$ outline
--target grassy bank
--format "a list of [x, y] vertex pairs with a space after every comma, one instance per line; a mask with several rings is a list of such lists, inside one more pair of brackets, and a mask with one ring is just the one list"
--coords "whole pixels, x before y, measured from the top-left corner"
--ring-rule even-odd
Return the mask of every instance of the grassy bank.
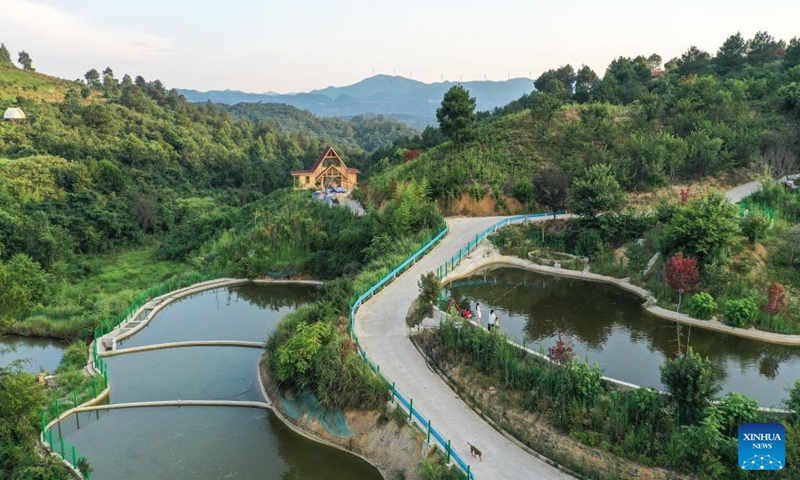
[[[561, 365], [550, 363], [508, 344], [501, 331], [489, 332], [466, 323], [458, 329], [453, 322], [445, 322], [439, 330], [417, 341], [437, 368], [442, 371], [460, 371], [465, 383], [460, 388], [496, 392], [479, 408], [498, 413], [502, 423], [517, 433], [536, 428], [532, 418], [545, 418], [549, 427], [588, 446], [652, 467], [663, 467], [705, 478], [734, 479], [747, 477], [737, 469], [736, 430], [741, 423], [775, 421], [774, 417], [758, 412], [756, 403], [744, 395], [729, 394], [716, 404], [704, 403], [696, 405], [699, 418], [689, 418], [683, 404], [647, 388], [625, 391], [609, 389], [602, 381], [600, 368], [573, 359]], [[587, 466], [578, 460], [560, 455], [554, 458], [579, 471], [585, 471]], [[798, 467], [790, 466], [775, 478], [795, 478]], [[800, 444], [788, 442], [787, 458], [797, 457]], [[794, 417], [783, 420], [789, 432], [796, 431], [800, 426]], [[528, 433], [518, 438], [535, 449], [542, 449], [543, 445], [534, 443]], [[528, 417], [528, 426], [519, 422]]]

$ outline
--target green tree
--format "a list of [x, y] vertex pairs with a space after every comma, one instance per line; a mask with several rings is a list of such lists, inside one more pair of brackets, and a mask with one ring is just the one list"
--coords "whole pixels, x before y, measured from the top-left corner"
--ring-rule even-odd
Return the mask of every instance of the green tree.
[[545, 92], [537, 92], [532, 93], [530, 96], [530, 108], [532, 117], [537, 120], [541, 121], [543, 126], [550, 120], [562, 104], [562, 100], [555, 96]]
[[574, 84], [576, 80], [576, 73], [571, 65], [567, 64], [555, 70], [551, 69], [545, 72], [533, 82], [537, 91], [548, 93], [562, 99], [564, 99], [572, 96]]
[[667, 231], [671, 251], [682, 251], [690, 256], [697, 258], [702, 263], [707, 263], [711, 260], [721, 258], [728, 248], [734, 237], [739, 231], [737, 220], [738, 209], [725, 198], [724, 194], [718, 191], [714, 191], [699, 197], [691, 199], [680, 207], [673, 217]]
[[43, 270], [41, 266], [26, 255], [20, 253], [15, 255], [6, 263], [0, 263], [0, 289], [3, 293], [0, 297], [0, 322], [11, 319], [31, 308], [43, 298], [47, 298], [51, 289], [52, 281], [49, 274]]
[[576, 75], [574, 99], [580, 103], [587, 103], [591, 101], [593, 92], [599, 81], [597, 74], [589, 67], [583, 64]]
[[598, 213], [619, 209], [625, 198], [623, 190], [614, 175], [610, 165], [604, 164], [592, 165], [582, 176], [576, 178], [569, 192], [572, 202], [572, 210], [579, 215], [589, 217], [595, 217]]
[[330, 322], [321, 321], [310, 325], [306, 323], [298, 324], [293, 335], [282, 345], [277, 350], [277, 380], [281, 383], [293, 383], [303, 390], [311, 388], [314, 380], [313, 369], [317, 354], [330, 339], [333, 332], [333, 326]]
[[793, 385], [786, 387], [786, 390], [789, 394], [788, 398], [783, 400], [783, 405], [792, 412], [790, 419], [794, 424], [800, 424], [800, 380], [796, 380]]
[[713, 397], [720, 389], [711, 362], [693, 351], [690, 346], [686, 355], [680, 354], [674, 359], [667, 359], [664, 365], [660, 366], [660, 376], [661, 380], [676, 406], [680, 424], [694, 425], [702, 421], [704, 411]]
[[749, 64], [756, 67], [760, 67], [769, 62], [778, 60], [778, 51], [786, 45], [783, 41], [777, 40], [765, 31], [760, 31], [755, 34], [753, 38], [747, 42], [747, 60]]
[[568, 173], [559, 168], [551, 168], [540, 171], [533, 179], [533, 196], [539, 204], [547, 207], [552, 211], [555, 219], [556, 212], [564, 209], [568, 206], [569, 196], [569, 189], [572, 182], [572, 176]]
[[747, 43], [738, 31], [737, 34], [729, 36], [719, 49], [714, 60], [714, 65], [716, 72], [720, 75], [726, 75], [742, 68], [745, 63], [745, 56], [747, 52]]
[[794, 36], [789, 42], [784, 54], [782, 61], [782, 69], [788, 70], [800, 64], [800, 38]]
[[4, 43], [0, 43], [0, 63], [12, 64], [11, 59], [11, 58], [9, 50], [7, 48]]
[[32, 375], [22, 370], [18, 364], [7, 367], [0, 367], [0, 478], [10, 478], [5, 476], [6, 472], [12, 471], [23, 463], [23, 459], [30, 454], [36, 441], [37, 427], [41, 414], [41, 406], [45, 401], [44, 391], [36, 382]]
[[91, 69], [86, 72], [84, 76], [90, 88], [99, 88], [101, 85], [99, 72], [95, 69]]
[[781, 86], [778, 91], [778, 94], [782, 102], [784, 108], [795, 113], [800, 114], [800, 83], [796, 82], [794, 82]]
[[712, 61], [709, 53], [699, 49], [695, 46], [691, 46], [677, 61], [678, 72], [680, 76], [686, 76], [694, 74], [698, 76], [710, 73]]
[[661, 56], [655, 53], [654, 53], [647, 58], [648, 62], [650, 65], [651, 69], [656, 70], [660, 68], [662, 64], [663, 61]]
[[754, 209], [749, 211], [746, 217], [740, 221], [740, 225], [742, 232], [748, 239], [753, 244], [764, 237], [771, 224], [771, 220], [768, 216], [758, 209]]
[[29, 71], [33, 72], [35, 70], [32, 65], [32, 60], [29, 54], [24, 51], [20, 51], [18, 57], [18, 63], [20, 63], [25, 71]]
[[474, 112], [476, 104], [476, 99], [469, 96], [469, 92], [461, 85], [457, 85], [450, 88], [445, 94], [441, 106], [436, 113], [437, 119], [440, 125], [440, 129], [445, 135], [456, 143], [462, 143], [468, 140], [472, 137], [472, 129], [476, 117]]

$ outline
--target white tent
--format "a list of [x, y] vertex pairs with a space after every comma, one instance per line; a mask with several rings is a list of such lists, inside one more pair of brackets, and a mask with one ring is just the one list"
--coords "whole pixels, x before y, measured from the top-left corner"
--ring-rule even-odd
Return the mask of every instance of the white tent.
[[5, 111], [3, 119], [9, 121], [13, 121], [22, 120], [26, 119], [26, 115], [21, 108], [9, 108]]

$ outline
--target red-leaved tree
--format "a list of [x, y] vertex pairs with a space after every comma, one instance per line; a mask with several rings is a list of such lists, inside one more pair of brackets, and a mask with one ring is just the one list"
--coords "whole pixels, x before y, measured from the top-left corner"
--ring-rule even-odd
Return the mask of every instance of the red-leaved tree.
[[560, 365], [566, 365], [574, 355], [572, 339], [568, 337], [565, 341], [561, 334], [559, 334], [556, 344], [553, 346], [548, 348], [547, 355], [551, 360]]
[[786, 305], [786, 288], [782, 285], [778, 283], [772, 283], [768, 290], [768, 303], [764, 306], [763, 310], [769, 313], [774, 314], [778, 313], [785, 309]]
[[668, 284], [675, 292], [681, 293], [690, 292], [699, 281], [699, 273], [697, 267], [697, 259], [688, 257], [684, 258], [683, 253], [678, 253], [669, 259], [666, 266], [666, 280]]

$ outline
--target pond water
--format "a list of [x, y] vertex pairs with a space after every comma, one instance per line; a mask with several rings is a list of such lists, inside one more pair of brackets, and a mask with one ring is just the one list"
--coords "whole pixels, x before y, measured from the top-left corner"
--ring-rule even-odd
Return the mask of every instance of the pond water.
[[254, 408], [195, 407], [153, 407], [81, 413], [62, 422], [62, 434], [86, 456], [94, 470], [92, 479], [156, 480], [169, 479], [215, 480], [219, 479], [306, 480], [378, 480], [382, 477], [372, 466], [356, 457], [306, 439], [294, 433], [270, 412]]
[[2, 336], [0, 340], [0, 367], [4, 367], [16, 360], [25, 360], [23, 370], [33, 373], [38, 373], [43, 370], [47, 372], [54, 372], [62, 358], [65, 345], [54, 340], [16, 336]]
[[126, 348], [171, 342], [217, 340], [246, 341], [265, 341], [271, 331], [281, 318], [301, 305], [313, 300], [316, 287], [303, 285], [271, 285], [246, 284], [233, 287], [209, 290], [174, 301], [169, 306], [157, 313], [157, 321], [152, 321], [143, 329], [119, 344], [117, 348]]
[[[181, 406], [137, 408], [84, 413], [62, 420], [61, 431], [64, 438], [86, 457], [94, 470], [92, 479], [144, 480], [168, 478], [178, 480], [243, 478], [315, 480], [332, 479], [376, 480], [383, 478], [376, 469], [359, 458], [314, 442], [294, 433], [269, 411], [253, 408]], [[263, 349], [223, 346], [173, 348], [117, 355], [107, 358], [112, 404], [164, 400], [194, 400], [265, 401], [258, 382], [258, 365]], [[146, 328], [121, 344], [120, 348], [189, 340], [219, 340], [264, 341], [281, 318], [299, 306], [314, 299], [315, 289], [309, 286], [284, 286], [248, 284], [202, 292], [172, 303], [157, 314]]]
[[[482, 271], [468, 278], [454, 282], [449, 287], [455, 299], [481, 303], [484, 327], [487, 322], [490, 308], [496, 309], [501, 321], [501, 328], [510, 338], [535, 350], [547, 349], [556, 343], [559, 334], [571, 337], [577, 357], [600, 364], [606, 376], [639, 385], [662, 389], [659, 368], [667, 358], [674, 358], [678, 351], [679, 337], [676, 323], [654, 316], [642, 308], [641, 298], [614, 285], [546, 275], [516, 268], [499, 268]], [[720, 395], [732, 391], [746, 394], [756, 399], [763, 406], [778, 406], [788, 395], [785, 389], [800, 378], [800, 347], [780, 346], [684, 325], [681, 329], [680, 344], [685, 351], [687, 342], [696, 351], [711, 360], [722, 388]]]

